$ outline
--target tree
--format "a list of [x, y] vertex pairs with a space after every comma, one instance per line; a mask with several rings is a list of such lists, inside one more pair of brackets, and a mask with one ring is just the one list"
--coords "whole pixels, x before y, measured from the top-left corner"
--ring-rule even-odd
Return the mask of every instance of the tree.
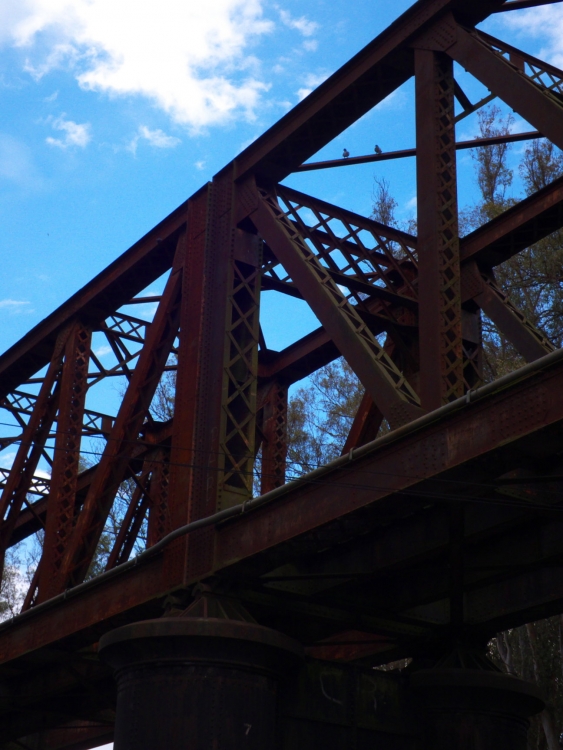
[[[289, 400], [288, 411], [288, 476], [292, 477], [312, 470], [339, 456], [347, 438], [364, 392], [363, 387], [350, 366], [342, 357], [314, 372], [305, 384], [299, 388]], [[390, 182], [384, 178], [374, 177], [372, 219], [389, 226], [397, 226], [395, 214], [398, 204], [390, 191]], [[404, 229], [412, 231], [412, 223]]]

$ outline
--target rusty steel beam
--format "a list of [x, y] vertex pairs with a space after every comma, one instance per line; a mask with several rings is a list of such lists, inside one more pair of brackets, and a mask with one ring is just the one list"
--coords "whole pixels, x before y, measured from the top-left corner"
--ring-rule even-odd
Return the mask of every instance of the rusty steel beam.
[[261, 493], [263, 494], [284, 484], [285, 479], [287, 452], [287, 426], [288, 392], [287, 385], [276, 378], [271, 384], [265, 397], [261, 430], [263, 435], [261, 463]]
[[338, 349], [326, 331], [321, 327], [279, 352], [268, 351], [261, 353], [258, 372], [261, 378], [268, 379], [275, 377], [289, 384], [299, 381], [340, 356]]
[[496, 10], [492, 12], [495, 13], [541, 6], [554, 4], [563, 1], [561, 0], [508, 0]]
[[[5, 663], [42, 646], [54, 644], [68, 636], [84, 633], [84, 645], [91, 643], [92, 629], [99, 633], [114, 628], [112, 618], [118, 618], [130, 610], [134, 611], [171, 591], [182, 583], [182, 578], [174, 578], [169, 571], [163, 577], [163, 558], [159, 555], [141, 567], [132, 569], [92, 587], [79, 596], [68, 596], [66, 602], [43, 611], [31, 609], [27, 620], [0, 634], [0, 663]], [[157, 613], [161, 608], [157, 605], [152, 611]]]
[[149, 507], [150, 500], [147, 491], [150, 471], [146, 461], [140, 477], [132, 477], [135, 487], [131, 495], [130, 500], [106, 563], [105, 570], [109, 570], [127, 561], [133, 549]]
[[495, 267], [529, 246], [549, 235], [563, 226], [563, 176], [524, 199], [460, 240], [461, 257], [462, 263], [473, 260], [486, 269]]
[[[186, 523], [211, 514], [216, 510], [219, 464], [219, 438], [221, 414], [220, 396], [221, 381], [222, 345], [206, 346], [205, 341], [223, 342], [227, 287], [226, 272], [228, 265], [228, 245], [216, 247], [217, 257], [209, 248], [215, 237], [209, 235], [212, 219], [217, 222], [230, 208], [230, 202], [216, 209], [213, 192], [216, 188], [212, 183], [188, 203], [188, 231], [186, 241], [186, 255], [183, 270], [183, 290], [180, 315], [180, 342], [178, 354], [177, 382], [186, 384], [176, 394], [170, 458], [169, 491], [169, 511], [171, 528], [176, 528]], [[194, 570], [199, 565], [206, 568], [210, 561], [209, 545], [212, 540], [212, 530], [203, 529], [190, 538], [177, 540], [165, 553], [165, 566], [171, 577], [183, 578], [187, 556], [194, 560]]]
[[274, 251], [331, 337], [392, 425], [402, 424], [422, 413], [417, 395], [363, 322], [355, 308], [344, 297], [327, 272], [282, 212], [275, 197], [265, 191], [259, 199], [257, 208], [251, 218]]
[[341, 452], [342, 455], [346, 454], [355, 448], [370, 442], [376, 438], [383, 421], [383, 415], [373, 401], [371, 397], [368, 393], [364, 393], [361, 403], [355, 416], [347, 438]]
[[493, 456], [494, 451], [563, 420], [563, 364], [558, 362], [501, 390], [485, 400], [470, 404], [432, 426], [404, 436], [360, 461], [350, 461], [346, 468], [335, 469], [311, 484], [304, 483], [274, 505], [262, 509], [260, 513], [245, 519], [237, 519], [217, 532], [217, 569], [276, 546], [387, 497], [415, 486], [426, 477], [434, 477], [485, 455]]
[[[473, 272], [473, 278], [480, 287], [480, 292], [472, 294], [472, 298], [513, 345], [526, 362], [531, 362], [556, 349], [543, 333], [530, 323], [520, 311], [511, 303], [509, 298], [497, 287], [493, 278], [484, 276], [475, 268]], [[466, 276], [469, 276], [470, 269], [468, 265]]]
[[477, 24], [502, 5], [502, 0], [477, 0], [471, 4], [463, 0], [419, 0], [382, 33], [288, 113], [235, 159], [236, 178], [243, 181], [251, 174], [270, 183], [279, 182], [294, 170], [414, 74], [414, 64], [412, 52], [408, 47], [411, 40], [434, 21], [449, 11], [455, 12], [462, 22], [471, 25]]
[[[299, 166], [295, 171], [300, 172], [355, 165], [417, 156], [416, 148], [385, 152], [379, 154], [371, 154], [318, 162], [307, 162]], [[507, 135], [478, 138], [472, 140], [456, 142], [455, 146], [456, 150], [462, 150], [488, 146], [532, 140], [545, 137], [537, 131], [511, 134]]]
[[[379, 240], [379, 244], [394, 241], [400, 244], [405, 251], [405, 255], [409, 257], [408, 248], [416, 247], [416, 237], [395, 227], [391, 227], [375, 220], [307, 194], [285, 185], [279, 185], [276, 192], [284, 199], [306, 207], [317, 213], [325, 213], [336, 218], [348, 229], [348, 233], [353, 237], [354, 233], [350, 231], [350, 227], [364, 229]], [[397, 261], [389, 252], [385, 252], [385, 245], [370, 251], [378, 262], [384, 265], [395, 266]], [[332, 237], [333, 241], [337, 240], [351, 253], [361, 256], [361, 248], [342, 237]]]
[[65, 354], [61, 377], [61, 392], [48, 506], [42, 557], [39, 568], [37, 597], [36, 602], [50, 598], [52, 582], [56, 579], [65, 549], [75, 521], [75, 499], [79, 469], [81, 436], [86, 394], [89, 353], [91, 342], [91, 330], [83, 325], [80, 321], [76, 321], [72, 328], [65, 347]]
[[149, 491], [149, 510], [147, 528], [147, 547], [151, 547], [171, 531], [169, 505], [169, 479], [170, 469], [168, 452], [159, 447], [152, 455], [151, 472]]
[[448, 40], [445, 44], [447, 54], [461, 65], [548, 138], [559, 148], [563, 148], [563, 103], [560, 98], [539, 86], [507, 60], [493, 51], [487, 42], [488, 37], [482, 38], [479, 33], [467, 31], [450, 19], [443, 26], [448, 36]]
[[233, 232], [232, 227], [225, 226], [224, 235], [218, 242], [233, 247], [233, 256], [229, 264], [226, 323], [225, 327], [222, 399], [222, 414], [219, 453], [221, 468], [218, 507], [224, 508], [250, 498], [253, 492], [253, 469], [255, 450], [258, 372], [258, 352], [260, 333], [259, 318], [261, 278], [261, 253], [262, 243], [255, 234], [238, 228]]
[[[461, 264], [473, 260], [486, 269], [495, 267], [520, 251], [549, 235], [563, 226], [563, 177], [560, 177], [545, 187], [504, 211], [499, 215], [471, 233], [460, 238], [460, 248]], [[395, 241], [414, 249], [417, 247], [417, 238], [393, 227], [389, 227], [350, 211], [284, 186], [283, 191], [288, 197], [301, 201], [306, 205], [313, 205], [330, 215], [334, 215], [384, 237], [388, 240]], [[378, 261], [384, 263], [384, 255], [378, 254]]]
[[431, 410], [463, 394], [463, 368], [461, 326], [461, 306], [454, 112], [453, 62], [444, 55], [431, 49], [415, 48], [415, 79], [417, 146], [417, 184], [419, 340], [420, 360], [420, 385], [421, 403], [425, 409]]

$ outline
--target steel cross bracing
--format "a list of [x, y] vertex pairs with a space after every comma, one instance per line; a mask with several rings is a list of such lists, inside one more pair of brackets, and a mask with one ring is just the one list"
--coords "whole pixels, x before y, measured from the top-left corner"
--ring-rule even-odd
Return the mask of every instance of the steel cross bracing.
[[[314, 657], [376, 664], [422, 653], [457, 632], [482, 640], [502, 628], [560, 611], [563, 604], [560, 545], [563, 430], [563, 354], [520, 312], [496, 281], [494, 268], [563, 226], [563, 177], [462, 238], [458, 231], [456, 150], [455, 123], [497, 96], [531, 124], [530, 137], [544, 136], [563, 148], [562, 71], [474, 28], [491, 13], [530, 5], [530, 0], [421, 0], [120, 258], [0, 357], [0, 450], [14, 454], [12, 469], [0, 469], [0, 555], [37, 532], [43, 548], [19, 617], [0, 625], [0, 678], [18, 697], [15, 714], [0, 706], [1, 746], [87, 747], [111, 739], [114, 699], [111, 678], [94, 653], [99, 636], [119, 624], [162, 614], [166, 608], [189, 605], [193, 585], [203, 580], [244, 604], [257, 620], [300, 639]], [[413, 75], [415, 79], [416, 160], [419, 199], [416, 237], [281, 184], [326, 144]], [[288, 387], [343, 355], [366, 389], [340, 460], [287, 485]], [[260, 325], [260, 297], [274, 292], [303, 299], [319, 319], [319, 328], [279, 352], [269, 350]], [[515, 375], [483, 386], [481, 322], [484, 313], [529, 364]], [[231, 508], [238, 518], [181, 536], [135, 566], [127, 563], [183, 525]], [[491, 91], [481, 102], [471, 103], [454, 77], [457, 61]], [[266, 500], [258, 511], [249, 502], [257, 482]], [[88, 580], [108, 539], [103, 574]], [[120, 382], [120, 398], [108, 398], [108, 383]]]

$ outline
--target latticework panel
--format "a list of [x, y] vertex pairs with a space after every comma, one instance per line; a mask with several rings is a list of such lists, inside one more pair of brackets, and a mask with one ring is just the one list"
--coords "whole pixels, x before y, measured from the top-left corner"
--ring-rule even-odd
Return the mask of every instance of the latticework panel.
[[563, 105], [563, 71], [552, 65], [530, 55], [482, 31], [472, 30], [472, 35], [494, 52], [502, 57], [521, 73], [538, 86], [549, 96], [560, 105]]
[[250, 494], [252, 486], [253, 449], [255, 433], [257, 374], [258, 360], [260, 273], [259, 265], [254, 265], [233, 259], [231, 270], [231, 291], [228, 299], [225, 356], [225, 372], [223, 396], [223, 416], [224, 432], [222, 436], [221, 451], [223, 462], [223, 481], [222, 503], [227, 492], [242, 492], [245, 496]]
[[[415, 239], [407, 234], [331, 205], [285, 186], [278, 186], [277, 193], [279, 205], [318, 261], [339, 285], [341, 292], [351, 304], [362, 309], [367, 297], [377, 296], [378, 306], [370, 310], [396, 323], [413, 322], [412, 310], [416, 310], [416, 264]], [[281, 284], [292, 285], [291, 277], [280, 266], [276, 258], [268, 257], [264, 263], [264, 286], [282, 290]]]
[[344, 356], [354, 358], [354, 362], [349, 362], [358, 375], [374, 393], [376, 399], [388, 399], [384, 408], [389, 412], [390, 421], [398, 424], [411, 419], [418, 410], [418, 396], [387, 354], [350, 300], [334, 280], [326, 259], [322, 261], [301, 234], [292, 218], [293, 209], [285, 210], [275, 195], [265, 190], [260, 190], [263, 208], [261, 215], [256, 214], [254, 220], [259, 222], [259, 228], [266, 240], [274, 239], [276, 252], [290, 276], [300, 276], [299, 289], [325, 326], [334, 326], [338, 345]]

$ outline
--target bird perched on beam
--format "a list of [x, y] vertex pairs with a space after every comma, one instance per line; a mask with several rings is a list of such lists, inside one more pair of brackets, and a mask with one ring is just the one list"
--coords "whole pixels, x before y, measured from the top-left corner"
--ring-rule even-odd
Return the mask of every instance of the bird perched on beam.
[[349, 151], [345, 148], [344, 148], [342, 156], [344, 157], [342, 158], [348, 158], [350, 155]]
[[381, 154], [382, 152], [381, 148], [376, 144], [374, 150], [377, 155]]

